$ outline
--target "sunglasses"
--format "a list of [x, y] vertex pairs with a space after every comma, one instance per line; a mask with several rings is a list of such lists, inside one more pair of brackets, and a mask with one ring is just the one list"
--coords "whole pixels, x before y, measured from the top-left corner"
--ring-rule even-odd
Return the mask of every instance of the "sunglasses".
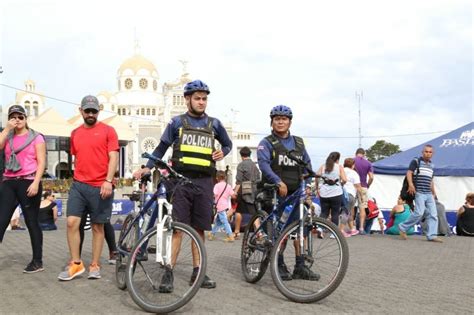
[[95, 115], [96, 114], [98, 113], [98, 110], [94, 109], [86, 109], [83, 111], [87, 114], [91, 114], [91, 113]]
[[26, 117], [21, 115], [19, 116], [10, 116], [9, 120], [10, 119], [15, 119], [24, 120], [25, 118]]

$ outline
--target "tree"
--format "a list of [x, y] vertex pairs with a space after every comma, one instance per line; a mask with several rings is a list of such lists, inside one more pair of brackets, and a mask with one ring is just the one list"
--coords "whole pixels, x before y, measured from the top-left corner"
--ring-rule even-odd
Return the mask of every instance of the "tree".
[[377, 140], [376, 143], [366, 150], [366, 156], [369, 161], [374, 162], [380, 160], [384, 158], [392, 155], [396, 153], [401, 152], [399, 145], [391, 144], [393, 143], [386, 142], [383, 140]]

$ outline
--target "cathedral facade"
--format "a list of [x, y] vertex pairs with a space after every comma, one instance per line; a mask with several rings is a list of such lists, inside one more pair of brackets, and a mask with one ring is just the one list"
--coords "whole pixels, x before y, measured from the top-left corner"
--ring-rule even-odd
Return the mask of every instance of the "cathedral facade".
[[[109, 123], [115, 127], [120, 137], [126, 131], [128, 135], [126, 140], [120, 141], [120, 172], [122, 177], [130, 177], [133, 172], [146, 162], [140, 155], [144, 152], [152, 152], [159, 143], [161, 135], [171, 118], [186, 112], [187, 108], [183, 94], [184, 87], [188, 82], [192, 81], [186, 69], [186, 61], [181, 61], [183, 68], [182, 73], [176, 80], [163, 82], [154, 64], [140, 54], [136, 53], [127, 59], [119, 66], [116, 76], [117, 91], [102, 91], [97, 94], [101, 109], [99, 119], [105, 123]], [[16, 93], [15, 103], [24, 106], [28, 113], [28, 119], [39, 126], [40, 122], [53, 116], [46, 107], [45, 97], [36, 90], [35, 82], [28, 79], [25, 83], [25, 89]], [[253, 152], [252, 159], [256, 160], [256, 145], [258, 141], [252, 134], [233, 131], [233, 124], [229, 121], [222, 121], [228, 132], [233, 142], [233, 150], [224, 160], [217, 163], [217, 169], [225, 169], [228, 164], [231, 171], [231, 177], [235, 177], [235, 169], [240, 160], [239, 151], [242, 146], [249, 146]], [[59, 177], [59, 168], [64, 169], [66, 164], [71, 163], [64, 154], [52, 154], [48, 150], [48, 169], [51, 174]], [[42, 130], [43, 134], [47, 135], [47, 141], [54, 142], [52, 138], [57, 137], [57, 142], [64, 142], [64, 134], [60, 135], [51, 130]], [[82, 121], [81, 117], [76, 115], [68, 120], [64, 120], [64, 124], [69, 123], [72, 129], [78, 126]], [[164, 160], [171, 156], [170, 148], [164, 158]], [[54, 123], [44, 123], [46, 129]], [[62, 120], [58, 116], [57, 121]]]

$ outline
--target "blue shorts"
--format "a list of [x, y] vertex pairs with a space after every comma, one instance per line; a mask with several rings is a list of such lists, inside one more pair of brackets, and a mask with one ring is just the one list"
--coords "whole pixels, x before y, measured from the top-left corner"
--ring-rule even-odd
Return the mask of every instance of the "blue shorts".
[[113, 194], [107, 199], [102, 199], [100, 195], [100, 187], [95, 187], [78, 181], [74, 181], [70, 189], [67, 204], [67, 217], [71, 216], [82, 217], [83, 213], [86, 212], [90, 213], [91, 221], [93, 223], [102, 224], [110, 222], [112, 212]]
[[[174, 194], [173, 207], [173, 219], [179, 222], [189, 225], [198, 230], [211, 230], [213, 217], [212, 213], [213, 199], [213, 182], [212, 177], [203, 177], [199, 178], [193, 178], [191, 179], [196, 188], [189, 185], [178, 185]], [[195, 191], [198, 187], [199, 191]]]

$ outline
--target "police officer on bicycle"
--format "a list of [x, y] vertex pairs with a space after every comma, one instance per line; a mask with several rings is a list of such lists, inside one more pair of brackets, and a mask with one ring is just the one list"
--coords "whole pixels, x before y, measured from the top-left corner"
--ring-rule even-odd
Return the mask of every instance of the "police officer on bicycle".
[[[163, 157], [169, 147], [173, 146], [172, 163], [174, 169], [183, 175], [191, 179], [193, 183], [199, 190], [188, 185], [180, 185], [176, 188], [173, 203], [173, 216], [175, 220], [189, 225], [196, 229], [204, 241], [204, 230], [211, 230], [213, 197], [213, 179], [215, 172], [215, 162], [223, 159], [232, 149], [232, 143], [223, 125], [218, 119], [208, 116], [205, 112], [210, 91], [207, 85], [199, 79], [186, 84], [184, 88], [184, 94], [188, 111], [184, 114], [172, 118], [161, 137], [159, 145], [155, 148], [153, 155], [159, 158]], [[171, 293], [173, 289], [173, 279], [172, 268], [164, 274], [161, 281], [160, 292]], [[154, 162], [150, 159], [144, 168], [136, 171], [134, 175], [138, 179], [145, 173], [149, 172], [154, 166]], [[201, 288], [215, 288], [217, 283], [206, 276]], [[192, 284], [198, 274], [198, 267], [194, 266], [190, 283]], [[222, 150], [215, 150], [216, 139], [221, 144]]]
[[[291, 135], [289, 130], [292, 122], [293, 115], [292, 111], [288, 106], [282, 105], [278, 105], [273, 107], [270, 113], [272, 133], [260, 141], [257, 152], [258, 162], [259, 167], [262, 173], [262, 182], [267, 183], [278, 184], [278, 195], [282, 198], [293, 193], [300, 188], [300, 178], [302, 170], [296, 162], [287, 157], [287, 153], [290, 151], [309, 165], [311, 162], [302, 138]], [[298, 254], [295, 258], [296, 263], [292, 275], [289, 271], [283, 259], [283, 255], [278, 257], [278, 269], [282, 280], [302, 279], [307, 280], [319, 280], [320, 276], [309, 269], [304, 263], [304, 257]], [[294, 210], [288, 219], [288, 223], [299, 218], [299, 212]]]

